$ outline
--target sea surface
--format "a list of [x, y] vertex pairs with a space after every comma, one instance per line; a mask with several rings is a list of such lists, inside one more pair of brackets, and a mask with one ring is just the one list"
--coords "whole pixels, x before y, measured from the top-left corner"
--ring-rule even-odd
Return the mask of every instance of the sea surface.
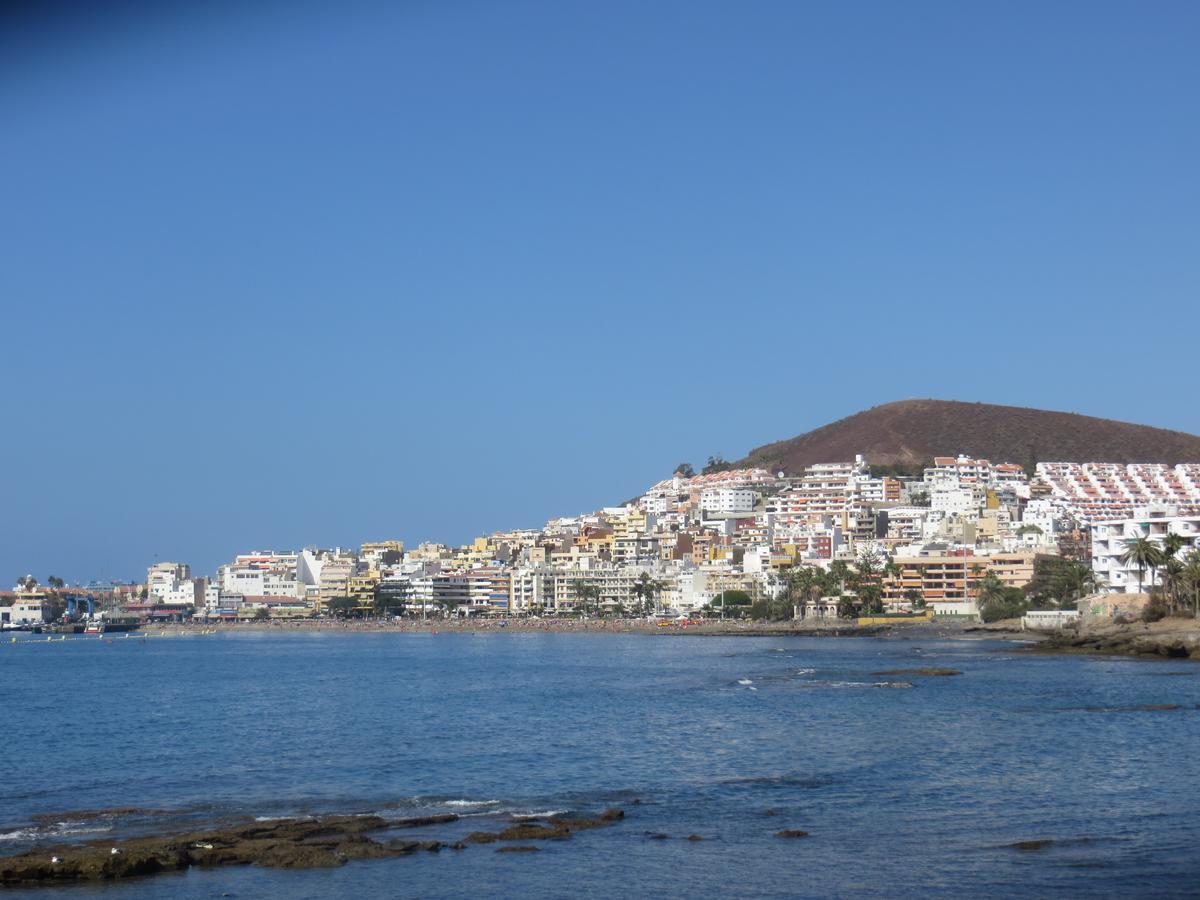
[[[423, 839], [498, 828], [510, 814], [625, 807], [623, 823], [544, 845], [538, 854], [497, 855], [492, 845], [300, 872], [249, 867], [200, 870], [120, 883], [3, 892], [41, 897], [309, 897], [844, 896], [1200, 896], [1200, 664], [1027, 654], [1018, 643], [938, 639], [731, 637], [587, 634], [254, 633], [19, 642], [0, 645], [0, 854], [67, 840], [105, 839], [236, 819], [336, 812], [460, 813], [464, 822], [415, 834]], [[952, 666], [960, 676], [878, 675], [883, 669]], [[807, 839], [776, 838], [781, 829], [806, 829]], [[1052, 840], [1040, 850], [1015, 849], [1014, 842]], [[1177, 703], [1175, 711], [1138, 708]]]

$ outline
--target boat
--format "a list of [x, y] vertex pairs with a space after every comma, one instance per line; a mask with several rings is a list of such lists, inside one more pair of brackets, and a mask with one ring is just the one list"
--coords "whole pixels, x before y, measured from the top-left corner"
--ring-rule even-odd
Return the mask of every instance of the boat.
[[135, 616], [105, 616], [87, 622], [83, 630], [84, 635], [99, 635], [108, 633], [129, 632], [138, 629], [141, 623], [139, 618]]

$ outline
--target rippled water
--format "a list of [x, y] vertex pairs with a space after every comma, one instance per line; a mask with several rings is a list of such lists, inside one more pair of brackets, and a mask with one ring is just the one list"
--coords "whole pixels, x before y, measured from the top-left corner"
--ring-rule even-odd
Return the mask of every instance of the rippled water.
[[[504, 856], [485, 846], [319, 870], [213, 869], [105, 886], [40, 889], [36, 896], [290, 896], [575, 896], [589, 892], [682, 896], [979, 895], [1200, 895], [1200, 826], [1194, 814], [1200, 767], [1200, 669], [1195, 663], [1023, 655], [1015, 644], [964, 641], [533, 634], [252, 634], [0, 645], [4, 774], [0, 787], [0, 854], [61, 840], [122, 835], [242, 816], [265, 817], [337, 811], [457, 812], [467, 820], [449, 828], [487, 828], [509, 814], [626, 806], [628, 818], [618, 826], [546, 844], [540, 854]], [[876, 675], [888, 669], [948, 665], [963, 676]], [[774, 832], [795, 828], [810, 831], [808, 839], [784, 840]], [[1041, 850], [1015, 850], [1014, 842], [1053, 839]]]

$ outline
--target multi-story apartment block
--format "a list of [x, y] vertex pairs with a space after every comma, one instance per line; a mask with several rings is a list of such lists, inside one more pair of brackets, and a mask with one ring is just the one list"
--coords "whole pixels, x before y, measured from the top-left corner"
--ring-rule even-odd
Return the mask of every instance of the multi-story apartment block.
[[995, 575], [1001, 582], [1014, 587], [1023, 587], [1032, 579], [1035, 553], [1012, 553], [979, 556], [963, 551], [911, 557], [897, 557], [892, 561], [899, 569], [899, 575], [886, 577], [883, 583], [885, 603], [895, 607], [908, 606], [910, 592], [917, 591], [936, 614], [974, 615], [978, 613], [976, 594], [979, 581], [988, 574]]
[[1178, 507], [1169, 505], [1158, 505], [1140, 509], [1130, 518], [1094, 523], [1091, 527], [1092, 566], [1100, 591], [1108, 593], [1135, 593], [1148, 590], [1161, 582], [1157, 571], [1145, 567], [1140, 573], [1136, 562], [1122, 560], [1131, 541], [1141, 538], [1146, 538], [1161, 546], [1169, 534], [1175, 534], [1184, 540], [1184, 547], [1178, 552], [1181, 556], [1200, 547], [1200, 514], [1180, 515]]
[[511, 607], [513, 611], [526, 611], [532, 608], [552, 609], [558, 611], [573, 611], [581, 602], [576, 590], [583, 584], [596, 588], [599, 593], [597, 604], [600, 608], [624, 607], [631, 610], [638, 602], [633, 589], [644, 571], [656, 579], [669, 574], [669, 570], [653, 564], [648, 565], [616, 566], [600, 564], [593, 566], [575, 568], [545, 567], [517, 567], [510, 572]]
[[396, 563], [403, 559], [404, 553], [404, 542], [397, 540], [384, 541], [363, 543], [360, 548], [360, 558], [369, 564], [377, 566], [383, 563]]
[[1153, 505], [1171, 504], [1184, 516], [1200, 514], [1200, 464], [1184, 464], [1173, 467], [1155, 464], [1069, 463], [1038, 463], [1036, 469], [1037, 479], [1049, 488], [1048, 497], [1066, 514], [1084, 524], [1118, 521], [1134, 517], [1137, 510]]
[[701, 492], [701, 507], [706, 514], [731, 516], [751, 514], [760, 498], [759, 492], [743, 487], [713, 487]]
[[176, 589], [179, 583], [191, 580], [191, 574], [190, 565], [173, 562], [161, 562], [149, 567], [147, 577], [147, 592], [150, 597], [160, 597]]

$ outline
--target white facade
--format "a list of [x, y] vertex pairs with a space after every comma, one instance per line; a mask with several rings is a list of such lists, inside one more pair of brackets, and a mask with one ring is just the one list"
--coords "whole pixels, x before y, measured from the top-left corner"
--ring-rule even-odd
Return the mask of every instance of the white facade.
[[945, 482], [935, 482], [931, 485], [929, 495], [931, 508], [945, 513], [966, 516], [976, 515], [986, 502], [986, 491], [977, 484], [968, 484], [956, 485]]
[[152, 595], [162, 603], [168, 605], [202, 605], [204, 600], [203, 580], [188, 579], [174, 582], [169, 588], [162, 589], [157, 593]]
[[161, 562], [149, 567], [147, 578], [147, 592], [151, 597], [164, 598], [167, 594], [177, 590], [181, 582], [190, 582], [191, 574], [189, 565], [172, 562]]
[[[1136, 564], [1122, 562], [1121, 558], [1127, 550], [1129, 541], [1143, 537], [1161, 545], [1168, 534], [1178, 534], [1187, 542], [1178, 555], [1182, 556], [1200, 547], [1200, 515], [1178, 516], [1173, 508], [1141, 510], [1141, 514], [1129, 519], [1096, 523], [1091, 526], [1092, 550], [1092, 568], [1098, 582], [1098, 590], [1107, 593], [1139, 593], [1139, 572]], [[1157, 573], [1146, 568], [1140, 575], [1140, 589], [1144, 592], [1159, 584]]]
[[1158, 464], [1068, 463], [1038, 463], [1036, 470], [1038, 479], [1050, 489], [1052, 498], [1071, 517], [1086, 524], [1107, 523], [1136, 516], [1138, 509], [1154, 504], [1171, 504], [1183, 515], [1200, 514], [1200, 464], [1181, 464], [1173, 467]]
[[264, 596], [298, 598], [304, 596], [301, 586], [291, 573], [274, 570], [251, 569], [238, 566], [222, 567], [221, 576], [221, 589], [227, 593], [233, 593], [249, 596]]
[[752, 490], [744, 488], [722, 487], [703, 490], [701, 497], [701, 506], [705, 512], [726, 515], [740, 515], [752, 513], [759, 498], [759, 494]]
[[41, 625], [48, 619], [48, 609], [45, 603], [41, 601], [31, 601], [17, 600], [7, 607], [0, 607], [0, 620], [4, 625], [16, 626]]

